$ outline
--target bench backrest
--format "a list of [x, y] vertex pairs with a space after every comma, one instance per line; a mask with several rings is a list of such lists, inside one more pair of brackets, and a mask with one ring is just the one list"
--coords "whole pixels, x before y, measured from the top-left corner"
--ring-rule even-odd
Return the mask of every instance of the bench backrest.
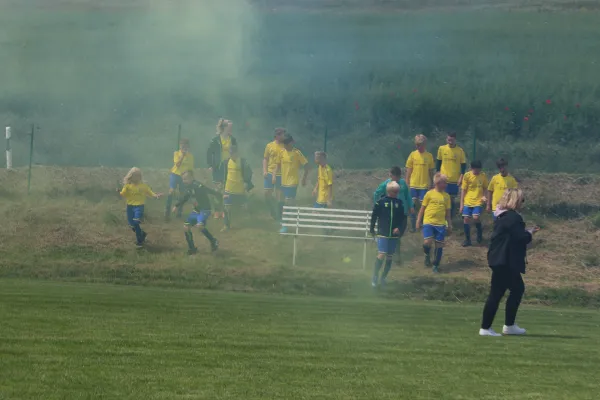
[[286, 235], [318, 237], [327, 237], [353, 239], [360, 239], [364, 240], [370, 237], [370, 225], [371, 211], [363, 210], [351, 210], [319, 208], [297, 207], [285, 206], [283, 213], [283, 226], [288, 228]]

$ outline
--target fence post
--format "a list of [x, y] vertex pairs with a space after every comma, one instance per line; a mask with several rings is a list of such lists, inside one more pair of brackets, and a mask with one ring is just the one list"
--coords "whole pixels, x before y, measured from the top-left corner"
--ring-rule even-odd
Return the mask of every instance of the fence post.
[[30, 149], [29, 160], [28, 181], [28, 196], [30, 193], [31, 184], [32, 168], [33, 149], [34, 143], [34, 136], [35, 126], [33, 123], [31, 127]]
[[7, 170], [11, 170], [12, 168], [12, 150], [10, 142], [11, 136], [11, 127], [6, 127], [5, 133], [6, 141], [6, 166]]
[[363, 248], [363, 261], [362, 265], [364, 271], [366, 267], [367, 257], [367, 244], [369, 236], [370, 227], [369, 214], [367, 213], [366, 227], [365, 234], [365, 238]]
[[297, 244], [297, 236], [299, 232], [299, 217], [300, 211], [301, 210], [297, 209], [296, 229], [296, 231], [293, 240], [293, 265], [295, 268], [296, 264]]

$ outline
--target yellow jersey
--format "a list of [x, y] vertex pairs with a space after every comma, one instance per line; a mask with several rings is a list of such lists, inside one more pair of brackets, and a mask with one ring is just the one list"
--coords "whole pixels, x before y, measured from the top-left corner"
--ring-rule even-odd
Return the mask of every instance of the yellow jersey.
[[244, 194], [245, 190], [244, 185], [242, 170], [242, 163], [241, 158], [238, 158], [237, 162], [231, 159], [228, 160], [227, 165], [227, 179], [225, 185], [225, 192], [232, 194]]
[[450, 196], [444, 192], [440, 192], [435, 189], [433, 189], [427, 192], [422, 203], [422, 207], [425, 207], [423, 221], [423, 225], [446, 226], [446, 212], [451, 209], [451, 203]]
[[492, 210], [495, 211], [498, 203], [502, 197], [506, 189], [513, 189], [518, 188], [518, 184], [514, 177], [510, 175], [504, 177], [499, 173], [492, 178], [489, 184], [488, 189], [492, 194]]
[[318, 186], [317, 203], [322, 204], [328, 204], [330, 197], [330, 193], [332, 196], [333, 174], [332, 168], [328, 165], [323, 166], [319, 165], [318, 170]]
[[[184, 156], [180, 150], [174, 152], [174, 165], [172, 169], [171, 168], [171, 173], [178, 175], [182, 175], [184, 173], [188, 171], [192, 171], [194, 168], [194, 157], [190, 152], [186, 152]], [[180, 166], [178, 168], [177, 164], [181, 159], [183, 155], [183, 159]]]
[[225, 139], [222, 137], [220, 137], [221, 147], [221, 160], [223, 161], [229, 159], [230, 157], [231, 137], [229, 137]]
[[[283, 145], [274, 141], [272, 141], [266, 145], [265, 151], [264, 153], [264, 157], [267, 161], [267, 168], [268, 173], [272, 174], [277, 171], [278, 162], [280, 153], [283, 149]], [[276, 174], [281, 176], [281, 170]]]
[[279, 161], [281, 165], [282, 185], [284, 187], [291, 187], [298, 186], [299, 182], [299, 171], [301, 166], [305, 166], [308, 162], [302, 152], [296, 148], [289, 151], [284, 148], [279, 155]]
[[485, 173], [481, 172], [476, 176], [471, 170], [464, 175], [462, 183], [462, 189], [464, 194], [464, 206], [473, 207], [482, 206], [483, 202], [481, 200], [488, 185], [487, 177]]
[[126, 200], [127, 205], [137, 206], [144, 205], [146, 197], [153, 197], [156, 195], [147, 184], [143, 183], [137, 184], [125, 184], [120, 193]]
[[448, 180], [448, 183], [457, 184], [461, 174], [461, 164], [466, 164], [466, 159], [464, 150], [458, 146], [453, 147], [453, 148], [448, 145], [438, 147], [437, 160], [442, 161], [441, 169], [441, 173], [447, 176]]
[[410, 188], [421, 189], [426, 189], [430, 187], [431, 180], [430, 179], [430, 171], [435, 168], [433, 157], [431, 153], [427, 152], [420, 153], [418, 150], [414, 150], [409, 156], [406, 163], [406, 168], [413, 169], [410, 178], [410, 182], [408, 182]]

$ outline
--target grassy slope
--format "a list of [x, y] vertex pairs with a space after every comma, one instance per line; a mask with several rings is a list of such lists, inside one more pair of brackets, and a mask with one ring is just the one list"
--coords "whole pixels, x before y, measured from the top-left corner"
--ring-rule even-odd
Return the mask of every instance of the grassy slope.
[[229, 399], [427, 399], [591, 399], [597, 397], [600, 356], [600, 320], [596, 312], [523, 308], [519, 319], [531, 330], [526, 338], [481, 338], [477, 336], [480, 307], [425, 303], [305, 298], [141, 288], [121, 288], [112, 286], [0, 281], [0, 318], [2, 322], [0, 346], [0, 398], [19, 399], [173, 399], [178, 398]]
[[[375, 247], [370, 244], [367, 271], [361, 270], [362, 247], [349, 242], [299, 239], [299, 268], [291, 268], [291, 240], [277, 235], [277, 227], [262, 208], [260, 183], [251, 204], [252, 217], [240, 216], [234, 223], [234, 230], [226, 235], [218, 233], [222, 222], [211, 220], [209, 227], [220, 239], [223, 249], [211, 256], [201, 235], [195, 234], [202, 253], [192, 258], [187, 257], [180, 222], [164, 223], [162, 219], [163, 201], [149, 201], [145, 226], [150, 235], [147, 251], [133, 250], [133, 237], [124, 220], [124, 205], [113, 191], [124, 170], [71, 168], [35, 167], [31, 197], [26, 196], [25, 171], [0, 172], [0, 212], [3, 216], [3, 228], [0, 232], [0, 276], [87, 281], [107, 281], [128, 284], [170, 285], [241, 290], [330, 295], [362, 295], [366, 289]], [[528, 195], [528, 206], [538, 213], [527, 216], [528, 220], [544, 227], [530, 253], [527, 279], [530, 300], [555, 301], [560, 299], [546, 289], [569, 288], [567, 301], [578, 304], [596, 304], [577, 290], [597, 293], [600, 282], [600, 254], [594, 244], [598, 239], [598, 232], [589, 219], [572, 219], [568, 221], [549, 215], [569, 209], [572, 213], [599, 209], [597, 177], [578, 177], [566, 175], [543, 175], [521, 173], [520, 177]], [[407, 235], [403, 244], [404, 267], [392, 269], [391, 276], [396, 283], [387, 295], [451, 299], [480, 299], [484, 294], [489, 273], [485, 263], [486, 247], [462, 248], [459, 224], [457, 231], [449, 241], [440, 278], [434, 278], [421, 264], [419, 235]], [[385, 171], [337, 171], [338, 207], [368, 208], [371, 190], [385, 175]], [[148, 170], [145, 179], [158, 191], [166, 191], [167, 171]], [[301, 192], [300, 203], [310, 204], [306, 189]], [[572, 193], [579, 193], [576, 197], [581, 204], [572, 204]], [[347, 254], [353, 261], [347, 265], [341, 261]]]

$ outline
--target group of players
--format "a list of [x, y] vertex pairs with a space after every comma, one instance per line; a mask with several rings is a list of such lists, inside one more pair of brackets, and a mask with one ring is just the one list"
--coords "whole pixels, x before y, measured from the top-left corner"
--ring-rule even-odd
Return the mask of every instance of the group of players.
[[[439, 147], [436, 159], [427, 150], [427, 138], [421, 134], [415, 137], [415, 149], [406, 160], [406, 180], [402, 179], [402, 170], [398, 167], [391, 168], [389, 179], [381, 183], [374, 193], [373, 202], [372, 233], [377, 235], [378, 251], [373, 278], [373, 286], [384, 285], [392, 260], [410, 218], [410, 232], [422, 231], [425, 265], [437, 273], [441, 262], [445, 239], [452, 229], [452, 220], [457, 213], [457, 197], [462, 216], [465, 239], [463, 246], [471, 246], [471, 223], [475, 224], [477, 244], [483, 241], [481, 217], [486, 205], [488, 211], [496, 213], [496, 207], [506, 189], [518, 187], [517, 181], [508, 172], [508, 163], [502, 159], [497, 161], [498, 173], [489, 182], [479, 160], [472, 161], [468, 172], [465, 152], [456, 142], [456, 133], [448, 133], [446, 140], [447, 144]], [[188, 139], [181, 140], [179, 150], [174, 153], [174, 165], [171, 170], [165, 213], [167, 221], [173, 212], [180, 218], [183, 206], [188, 200], [193, 200], [193, 208], [184, 225], [189, 255], [197, 252], [191, 228], [197, 226], [210, 243], [212, 251], [218, 250], [218, 240], [206, 229], [207, 220], [211, 215], [224, 220], [222, 231], [230, 230], [232, 219], [232, 209], [237, 206], [245, 207], [248, 192], [253, 189], [252, 169], [247, 161], [240, 156], [236, 139], [232, 134], [232, 122], [221, 118], [217, 125], [217, 133], [207, 149], [207, 166], [212, 173], [214, 189], [194, 180], [194, 156], [190, 153]], [[263, 170], [265, 203], [272, 217], [281, 222], [284, 206], [295, 204], [298, 186], [305, 186], [310, 169], [309, 162], [299, 149], [295, 148], [293, 137], [282, 128], [276, 128], [273, 140], [266, 145], [263, 158]], [[127, 216], [129, 224], [136, 235], [136, 246], [142, 247], [147, 235], [139, 226], [143, 217], [145, 196], [159, 197], [142, 180], [141, 170], [133, 167], [125, 177], [121, 195], [127, 200]], [[313, 191], [316, 209], [331, 207], [333, 203], [333, 172], [327, 161], [326, 152], [315, 152], [315, 162], [318, 168], [317, 181]], [[173, 206], [173, 201], [178, 191], [179, 197]], [[282, 224], [279, 231], [287, 232]], [[378, 275], [385, 262], [383, 273]]]

